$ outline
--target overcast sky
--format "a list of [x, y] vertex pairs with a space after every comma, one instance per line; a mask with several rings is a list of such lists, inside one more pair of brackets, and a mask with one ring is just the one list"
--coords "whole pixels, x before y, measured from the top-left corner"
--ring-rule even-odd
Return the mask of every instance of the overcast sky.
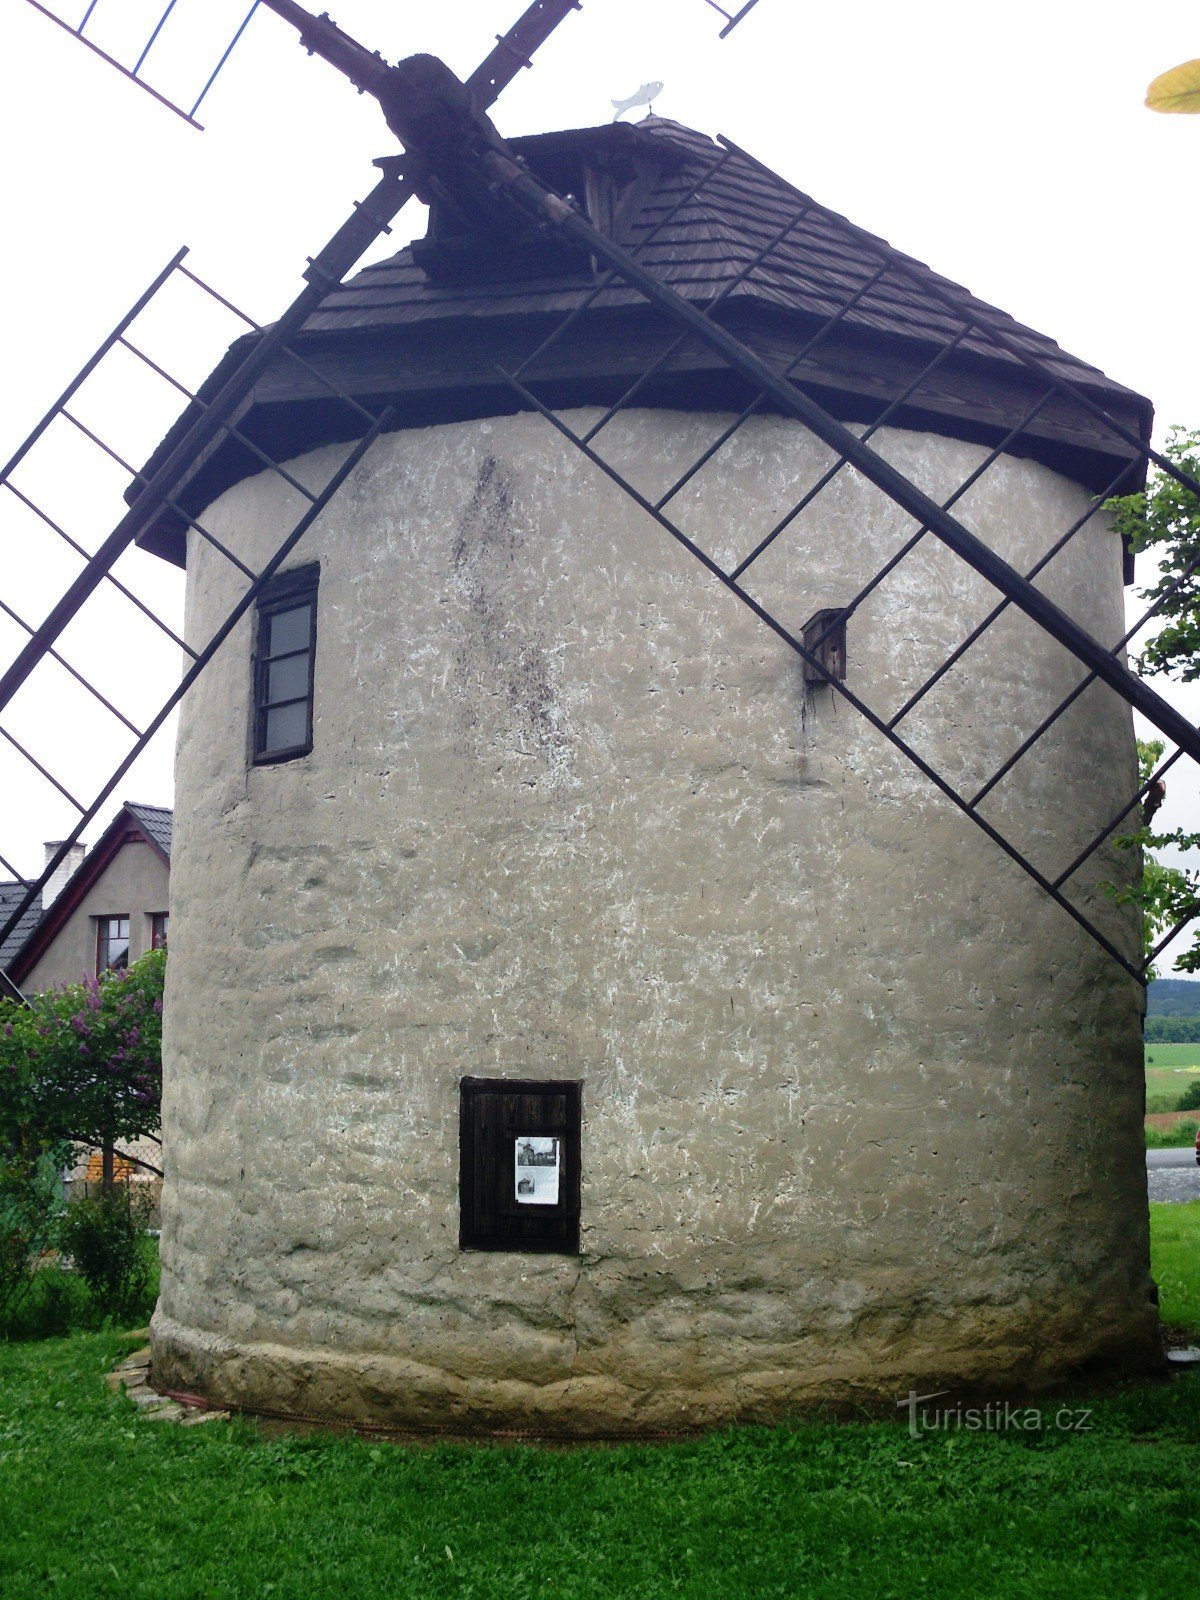
[[[1194, 3], [1082, 4], [1014, 0], [1002, 7], [970, 7], [944, 0], [863, 0], [842, 8], [764, 0], [725, 43], [705, 0], [584, 0], [493, 112], [503, 134], [607, 122], [612, 102], [652, 79], [665, 83], [654, 110], [710, 133], [725, 133], [811, 194], [1155, 400], [1160, 424], [1200, 425], [1195, 295], [1200, 215], [1194, 201], [1200, 118], [1154, 116], [1142, 107], [1146, 83], [1162, 69], [1200, 54], [1200, 11]], [[321, 61], [307, 57], [282, 21], [258, 14], [202, 110], [198, 134], [21, 0], [5, 0], [0, 96], [8, 248], [0, 256], [7, 379], [0, 390], [0, 459], [6, 459], [139, 291], [182, 243], [197, 271], [262, 322], [295, 297], [304, 265], [375, 181], [371, 159], [394, 148], [376, 108]], [[432, 50], [465, 76], [521, 10], [521, 0], [447, 0], [419, 7], [388, 0], [338, 0], [337, 22], [390, 59]], [[123, 749], [118, 727], [57, 672], [25, 691], [3, 722], [85, 799]], [[137, 721], [161, 698], [178, 656], [118, 599], [98, 601], [63, 646]], [[60, 423], [13, 478], [91, 548], [119, 517], [124, 476]], [[149, 81], [190, 102], [249, 0], [180, 0], [144, 70]], [[36, 623], [79, 565], [9, 494], [0, 498], [3, 600]], [[178, 398], [127, 363], [97, 378], [78, 408], [128, 459], [138, 464], [175, 415]], [[40, 866], [42, 842], [69, 829], [71, 806], [7, 751], [0, 751], [0, 852], [24, 871]], [[198, 382], [239, 328], [191, 294], [162, 302], [143, 330], [151, 351], [188, 382]], [[145, 37], [163, 1], [99, 0], [94, 36], [126, 61]], [[178, 622], [180, 575], [137, 552], [121, 565], [127, 581]], [[115, 798], [171, 803], [169, 736], [122, 782]], [[424, 230], [416, 207], [376, 256]], [[20, 634], [0, 617], [0, 664], [12, 658]], [[1175, 814], [1190, 815], [1190, 777], [1171, 792]], [[83, 15], [85, 0], [49, 0], [71, 22]]]

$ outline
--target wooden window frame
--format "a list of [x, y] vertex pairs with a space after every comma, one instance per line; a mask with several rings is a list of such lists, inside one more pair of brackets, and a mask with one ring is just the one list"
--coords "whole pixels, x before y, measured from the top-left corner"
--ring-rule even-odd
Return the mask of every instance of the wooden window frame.
[[[127, 970], [131, 960], [131, 941], [132, 919], [128, 913], [97, 917], [96, 960], [96, 973], [97, 977], [110, 970]], [[126, 927], [125, 942], [126, 948], [124, 965], [117, 967], [105, 959], [109, 943], [107, 931], [112, 923], [124, 923]]]
[[168, 949], [168, 930], [169, 912], [150, 914], [151, 931], [150, 944], [150, 950]]
[[[578, 1081], [464, 1077], [460, 1082], [460, 1250], [578, 1255], [580, 1251], [582, 1083]], [[562, 1142], [562, 1165], [558, 1205], [545, 1207], [520, 1205], [511, 1193], [515, 1180], [515, 1139], [520, 1134], [558, 1136]], [[541, 1119], [535, 1111], [514, 1121], [499, 1108], [494, 1134], [495, 1150], [490, 1185], [485, 1171], [487, 1135], [480, 1132], [477, 1105], [484, 1096], [497, 1100], [562, 1098], [565, 1103], [561, 1120]], [[493, 1222], [485, 1220], [494, 1212]]]
[[[273, 575], [261, 590], [256, 603], [251, 731], [251, 760], [254, 765], [272, 765], [297, 759], [310, 754], [313, 746], [313, 723], [317, 629], [317, 604], [320, 567], [317, 562]], [[304, 654], [301, 650], [285, 652], [275, 658], [267, 654], [268, 623], [276, 614], [295, 609], [306, 602], [309, 606], [308, 667], [306, 694], [284, 701], [272, 702], [267, 699], [270, 667], [274, 661]], [[268, 750], [265, 744], [268, 711], [301, 703], [305, 705], [305, 734], [303, 740], [291, 746]]]

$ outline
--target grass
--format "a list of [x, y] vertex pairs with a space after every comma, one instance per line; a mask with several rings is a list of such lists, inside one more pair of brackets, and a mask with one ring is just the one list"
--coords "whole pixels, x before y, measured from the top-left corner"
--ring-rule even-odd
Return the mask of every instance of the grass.
[[[35, 1274], [28, 1289], [18, 1295], [0, 1316], [0, 1340], [38, 1339], [62, 1335], [72, 1331], [101, 1329], [109, 1319], [105, 1308], [95, 1302], [77, 1273], [65, 1271], [54, 1265], [46, 1265]], [[158, 1295], [159, 1269], [157, 1240], [147, 1237], [142, 1240], [148, 1280], [144, 1293], [130, 1310], [130, 1323], [146, 1323], [149, 1319]]]
[[1146, 1149], [1156, 1149], [1177, 1148], [1195, 1145], [1200, 1119], [1194, 1116], [1176, 1123], [1172, 1128], [1144, 1128]]
[[1174, 1111], [1185, 1089], [1200, 1076], [1200, 1043], [1192, 1044], [1154, 1044], [1145, 1046], [1146, 1108], [1148, 1113]]
[[327, 1437], [265, 1439], [246, 1423], [186, 1429], [136, 1419], [127, 1401], [107, 1397], [100, 1379], [122, 1347], [113, 1335], [7, 1347], [0, 1370], [3, 1447], [0, 1472], [7, 1530], [0, 1552], [0, 1587], [7, 1600], [40, 1600], [57, 1590], [173, 1600], [435, 1597], [790, 1596], [1122, 1596], [1185, 1592], [1194, 1578], [1195, 1459], [1200, 1440], [1200, 1381], [1145, 1387], [1094, 1405], [1088, 1432], [930, 1434], [913, 1441], [902, 1424], [868, 1422], [731, 1431], [688, 1444], [549, 1452], [532, 1448], [400, 1447]]
[[[7, 1600], [40, 1600], [57, 1592], [122, 1596], [122, 1600], [312, 1600], [410, 1596], [566, 1600], [804, 1596], [819, 1600], [962, 1597], [1127, 1600], [1190, 1590], [1195, 1575], [1196, 1460], [1200, 1437], [1200, 1377], [1142, 1386], [1093, 1402], [1086, 1432], [1055, 1430], [1056, 1403], [1042, 1407], [1042, 1431], [928, 1433], [914, 1441], [901, 1422], [806, 1423], [795, 1428], [733, 1430], [686, 1444], [550, 1451], [527, 1447], [404, 1447], [325, 1435], [265, 1437], [246, 1421], [184, 1429], [137, 1418], [128, 1400], [108, 1395], [102, 1380], [129, 1341], [104, 1332], [0, 1347], [0, 1493], [6, 1531], [0, 1543], [0, 1591]], [[1167, 1319], [1200, 1325], [1200, 1208], [1199, 1204], [1151, 1207], [1155, 1257]]]
[[1159, 1286], [1160, 1314], [1165, 1324], [1183, 1329], [1200, 1339], [1200, 1200], [1182, 1203], [1151, 1205], [1152, 1268]]
[[1200, 1069], [1200, 1042], [1195, 1043], [1148, 1043], [1144, 1048], [1146, 1067], [1154, 1066], [1162, 1068], [1191, 1067]]

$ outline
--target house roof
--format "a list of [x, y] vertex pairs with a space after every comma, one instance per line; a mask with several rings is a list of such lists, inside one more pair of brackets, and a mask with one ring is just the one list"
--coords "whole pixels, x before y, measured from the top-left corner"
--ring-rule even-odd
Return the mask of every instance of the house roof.
[[[7, 972], [12, 960], [39, 921], [42, 914], [40, 894], [22, 914], [14, 929], [0, 945], [0, 972]], [[16, 881], [0, 882], [0, 926], [6, 924], [11, 914], [25, 897], [27, 885]]]
[[[18, 986], [46, 952], [75, 910], [121, 849], [132, 843], [147, 843], [169, 864], [173, 815], [172, 810], [124, 801], [115, 817], [52, 902], [43, 912], [40, 901], [30, 907], [0, 949], [0, 971]], [[24, 897], [25, 889], [21, 884], [0, 883], [0, 927]]]
[[124, 802], [124, 807], [139, 823], [151, 841], [169, 861], [171, 850], [173, 823], [173, 813], [172, 809], [128, 802]]
[[[873, 421], [962, 329], [964, 316], [980, 321], [894, 414], [894, 423], [989, 443], [1005, 438], [1046, 388], [1016, 352], [1035, 358], [1098, 402], [1140, 438], [1150, 437], [1150, 403], [1058, 345], [813, 201], [739, 151], [694, 194], [690, 193], [722, 151], [708, 136], [653, 116], [642, 122], [515, 139], [512, 146], [545, 180], [565, 188], [564, 174], [604, 171], [620, 193], [607, 212], [590, 197], [591, 217], [685, 299], [706, 307], [722, 296], [719, 314], [757, 352], [781, 367], [800, 356], [793, 378], [843, 421]], [[363, 405], [395, 407], [398, 427], [512, 412], [522, 404], [495, 371], [520, 364], [568, 312], [582, 312], [570, 331], [532, 364], [524, 381], [551, 405], [611, 403], [669, 344], [670, 325], [634, 290], [618, 283], [595, 294], [596, 279], [586, 258], [547, 250], [548, 273], [532, 276], [528, 248], [519, 274], [445, 271], [450, 256], [432, 228], [429, 238], [363, 270], [328, 296], [296, 341], [296, 349]], [[241, 411], [238, 425], [279, 461], [361, 430], [361, 422], [311, 374], [285, 356], [269, 369]], [[1125, 462], [1137, 473], [1136, 451], [1081, 408], [1056, 398], [1022, 425], [1009, 450], [1045, 461], [1094, 489], [1108, 485]], [[749, 397], [744, 385], [709, 351], [691, 342], [673, 356], [639, 394], [637, 404], [740, 410]], [[250, 453], [229, 440], [210, 450], [177, 497], [195, 513], [234, 481], [262, 470]], [[141, 541], [172, 560], [183, 560], [179, 519], [166, 514]], [[237, 343], [200, 392], [207, 401], [244, 354], [256, 334]], [[152, 473], [194, 413], [186, 413], [144, 469]], [[800, 210], [804, 214], [761, 265], [755, 258]], [[841, 320], [810, 348], [814, 333], [838, 312]], [[984, 325], [1000, 331], [1012, 351], [987, 338]]]

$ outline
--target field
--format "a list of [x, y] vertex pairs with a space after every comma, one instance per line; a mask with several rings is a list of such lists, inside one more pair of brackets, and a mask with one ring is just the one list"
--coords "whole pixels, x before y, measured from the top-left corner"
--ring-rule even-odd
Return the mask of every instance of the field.
[[[565, 1600], [785, 1597], [955, 1600], [983, 1593], [991, 1600], [1098, 1600], [1189, 1592], [1195, 1576], [1196, 1459], [1200, 1440], [1200, 1376], [1143, 1384], [1096, 1399], [1077, 1393], [1024, 1413], [1026, 1425], [909, 1433], [904, 1420], [799, 1423], [796, 1427], [728, 1431], [683, 1444], [554, 1450], [511, 1446], [407, 1447], [326, 1435], [266, 1435], [244, 1420], [184, 1428], [141, 1418], [102, 1381], [130, 1340], [116, 1332], [0, 1346], [0, 1483], [5, 1531], [0, 1543], [0, 1591], [7, 1600], [39, 1600], [58, 1592], [141, 1600], [312, 1600], [409, 1596]], [[1200, 1208], [1199, 1204], [1152, 1207], [1155, 1258], [1167, 1320], [1200, 1322]]]
[[1200, 1070], [1200, 1043], [1157, 1043], [1144, 1046], [1147, 1067], [1168, 1068], [1183, 1068], [1192, 1067]]
[[1181, 1095], [1190, 1084], [1200, 1078], [1200, 1043], [1192, 1044], [1154, 1044], [1145, 1046], [1147, 1113], [1159, 1113], [1174, 1110]]

